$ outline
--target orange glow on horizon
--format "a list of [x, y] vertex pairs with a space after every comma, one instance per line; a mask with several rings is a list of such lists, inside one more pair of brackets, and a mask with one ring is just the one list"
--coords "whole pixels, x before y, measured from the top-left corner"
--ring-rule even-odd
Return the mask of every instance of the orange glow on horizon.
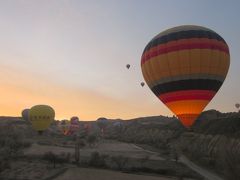
[[[76, 89], [77, 88], [65, 87], [51, 82], [35, 75], [30, 75], [26, 72], [22, 72], [12, 69], [6, 69], [0, 72], [0, 84], [1, 82], [0, 91], [0, 116], [20, 116], [23, 109], [32, 107], [33, 105], [40, 104], [47, 104], [53, 107], [56, 113], [56, 119], [69, 119], [73, 116], [77, 116], [83, 120], [95, 120], [99, 117], [129, 119], [141, 116], [154, 115], [160, 115], [160, 101], [158, 107], [154, 108], [151, 108], [148, 103], [142, 105], [139, 100], [129, 98], [121, 99], [114, 98], [95, 91], [82, 88]], [[7, 79], [2, 78], [7, 76]]]

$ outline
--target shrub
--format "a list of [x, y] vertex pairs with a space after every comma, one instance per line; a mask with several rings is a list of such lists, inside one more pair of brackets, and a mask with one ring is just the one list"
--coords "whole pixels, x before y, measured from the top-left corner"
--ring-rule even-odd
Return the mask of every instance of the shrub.
[[89, 146], [93, 146], [96, 142], [97, 140], [97, 136], [94, 134], [92, 134], [88, 136], [87, 139], [87, 143], [88, 141]]
[[0, 172], [4, 170], [5, 168], [9, 168], [10, 166], [10, 161], [19, 157], [22, 153], [22, 149], [25, 147], [31, 146], [30, 145], [30, 143], [23, 140], [23, 135], [18, 129], [11, 125], [6, 125], [8, 126], [0, 127], [0, 168]]
[[125, 157], [121, 155], [117, 156], [112, 156], [111, 159], [116, 165], [119, 170], [123, 170], [123, 169], [128, 161], [129, 161], [129, 158], [127, 157]]
[[63, 152], [59, 155], [52, 153], [54, 152], [48, 151], [50, 152], [46, 152], [43, 156], [43, 159], [49, 161], [47, 162], [52, 163], [54, 168], [56, 167], [56, 164], [61, 164], [66, 163], [70, 161], [70, 155], [71, 157], [70, 153], [65, 153]]
[[106, 166], [106, 158], [108, 158], [108, 155], [102, 155], [97, 152], [93, 152], [91, 155], [89, 162], [89, 165], [92, 166], [96, 167], [105, 168]]
[[140, 159], [141, 166], [145, 166], [144, 165], [149, 159], [150, 158], [149, 155], [145, 155], [144, 157]]

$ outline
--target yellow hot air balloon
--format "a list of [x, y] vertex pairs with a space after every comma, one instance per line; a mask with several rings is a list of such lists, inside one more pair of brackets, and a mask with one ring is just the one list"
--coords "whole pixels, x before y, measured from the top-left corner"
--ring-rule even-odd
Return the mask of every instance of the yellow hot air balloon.
[[177, 116], [185, 127], [191, 127], [192, 124], [218, 91], [224, 81], [228, 71], [230, 63], [230, 57], [228, 45], [222, 37], [215, 32], [205, 27], [190, 25], [185, 25], [172, 28], [162, 32], [153, 38], [144, 49], [141, 60], [141, 66], [143, 75], [146, 82], [150, 88], [159, 99]]
[[35, 105], [37, 106], [33, 106], [29, 111], [29, 119], [32, 124], [34, 130], [38, 131], [40, 134], [49, 127], [52, 122], [53, 122], [55, 115], [54, 109], [51, 107], [47, 105]]

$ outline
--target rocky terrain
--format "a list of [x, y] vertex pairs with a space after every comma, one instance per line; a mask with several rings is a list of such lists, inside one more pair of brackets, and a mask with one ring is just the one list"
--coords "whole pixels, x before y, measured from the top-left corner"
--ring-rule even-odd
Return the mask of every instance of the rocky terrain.
[[[81, 121], [82, 125], [85, 123], [91, 124], [91, 128], [88, 135], [84, 135], [81, 140], [85, 143], [80, 149], [80, 162], [81, 166], [88, 167], [118, 169], [134, 173], [138, 172], [155, 174], [156, 176], [181, 177], [196, 179], [202, 179], [202, 176], [189, 169], [180, 162], [183, 156], [188, 158], [198, 165], [218, 174], [222, 179], [231, 180], [240, 179], [240, 149], [240, 117], [239, 113], [222, 113], [215, 110], [211, 110], [202, 113], [194, 125], [191, 131], [185, 129], [175, 117], [156, 116], [150, 117], [143, 117], [129, 120], [113, 119], [108, 119], [105, 128], [103, 138], [96, 121], [85, 122]], [[26, 176], [37, 179], [41, 176], [47, 179], [53, 176], [55, 178], [54, 174], [58, 174], [70, 168], [76, 160], [76, 137], [69, 137], [63, 136], [57, 125], [56, 120], [43, 135], [39, 136], [31, 127], [30, 123], [21, 119], [20, 117], [0, 117], [0, 156], [1, 160], [0, 173], [4, 178], [9, 177], [9, 179], [27, 179]], [[57, 163], [55, 168], [44, 168], [47, 166], [52, 167], [51, 163], [53, 158], [63, 163]], [[36, 174], [33, 167], [46, 170]], [[71, 173], [64, 176], [68, 177], [77, 172], [73, 170], [66, 172]], [[90, 136], [96, 137], [94, 142], [90, 142]], [[125, 158], [126, 162], [119, 162], [119, 159]], [[18, 167], [24, 167], [22, 172]], [[80, 135], [82, 130], [79, 128]], [[30, 168], [31, 172], [26, 171]], [[95, 161], [99, 162], [96, 165]]]

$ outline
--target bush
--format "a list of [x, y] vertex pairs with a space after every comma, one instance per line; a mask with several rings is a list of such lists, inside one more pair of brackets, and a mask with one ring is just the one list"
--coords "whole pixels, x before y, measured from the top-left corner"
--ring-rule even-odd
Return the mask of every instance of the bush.
[[129, 158], [127, 157], [125, 157], [121, 155], [117, 156], [112, 156], [111, 159], [116, 165], [119, 170], [123, 170], [126, 164], [129, 160]]
[[88, 136], [87, 139], [87, 143], [88, 141], [89, 146], [93, 146], [96, 142], [97, 140], [97, 136], [94, 134], [92, 134]]
[[46, 152], [43, 156], [43, 159], [46, 160], [50, 163], [52, 163], [54, 168], [55, 168], [57, 163], [60, 164], [66, 163], [70, 161], [70, 155], [71, 157], [70, 153], [65, 153], [63, 152], [59, 155], [52, 153], [54, 152], [48, 151], [50, 152]]
[[108, 158], [108, 155], [102, 155], [97, 152], [93, 152], [91, 155], [89, 162], [89, 165], [95, 167], [105, 168], [106, 166], [106, 158]]
[[55, 168], [56, 164], [56, 155], [50, 151], [51, 152], [47, 152], [43, 155], [43, 159], [49, 161], [49, 163], [53, 163], [53, 167]]
[[143, 165], [148, 161], [150, 157], [147, 155], [144, 156], [144, 157], [140, 159], [141, 166], [145, 166]]
[[0, 127], [0, 148], [1, 146], [0, 153], [0, 172], [4, 170], [5, 168], [9, 168], [10, 166], [10, 161], [17, 158], [23, 153], [22, 150], [22, 149], [31, 145], [32, 144], [23, 140], [23, 134], [16, 128], [10, 125], [6, 125], [8, 126]]

